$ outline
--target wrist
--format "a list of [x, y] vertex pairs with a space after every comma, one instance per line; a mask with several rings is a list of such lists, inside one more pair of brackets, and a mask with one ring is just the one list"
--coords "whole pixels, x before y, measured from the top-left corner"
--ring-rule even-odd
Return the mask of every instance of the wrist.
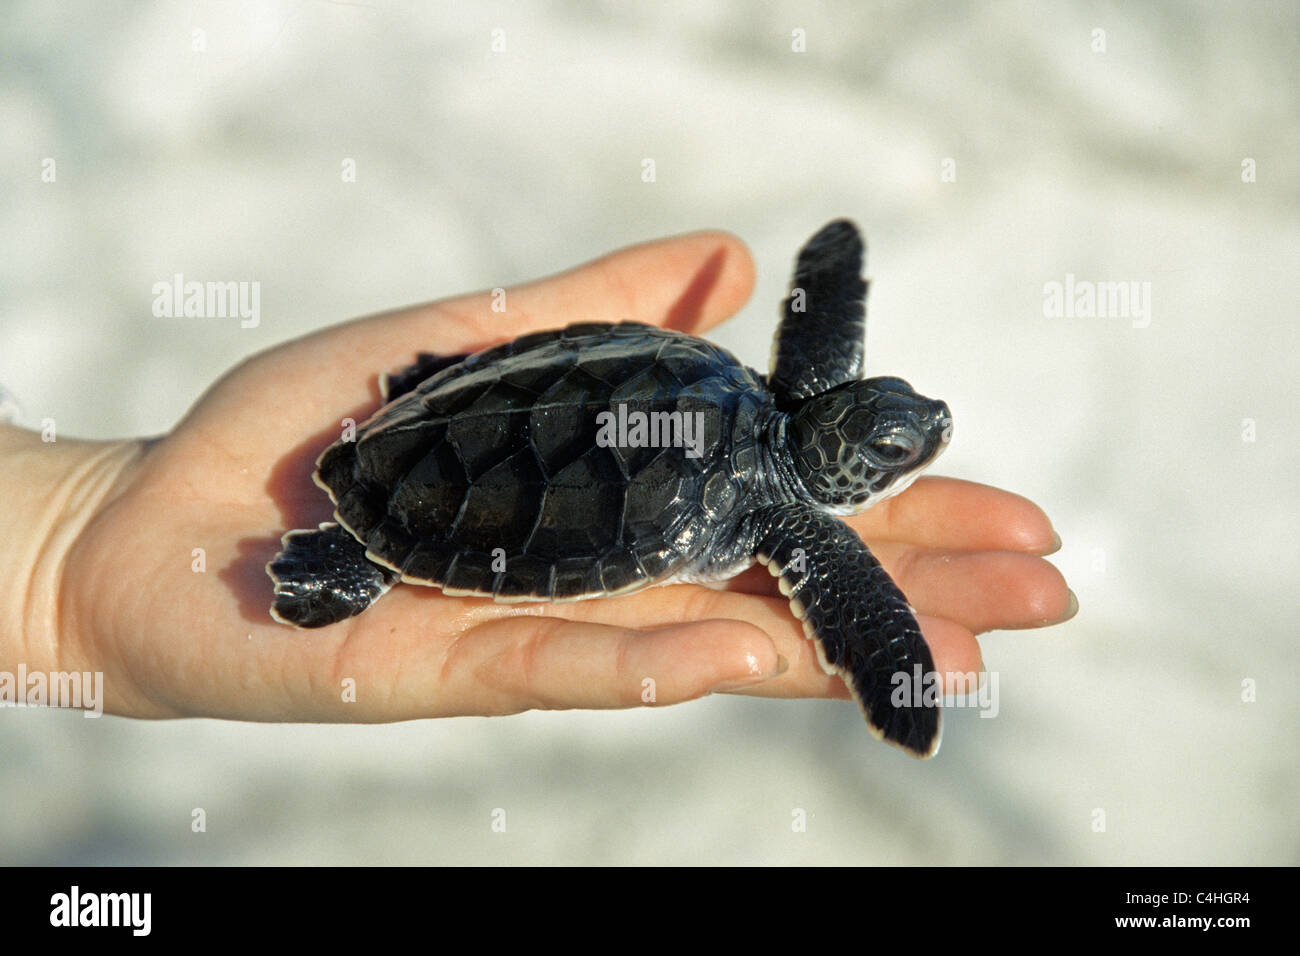
[[7, 520], [0, 552], [0, 624], [0, 671], [15, 673], [21, 663], [30, 672], [102, 670], [89, 647], [64, 631], [61, 602], [64, 593], [63, 572], [71, 549], [102, 508], [115, 497], [142, 456], [145, 444], [137, 441], [94, 442], [63, 439], [45, 443], [40, 433], [0, 424], [0, 508]]

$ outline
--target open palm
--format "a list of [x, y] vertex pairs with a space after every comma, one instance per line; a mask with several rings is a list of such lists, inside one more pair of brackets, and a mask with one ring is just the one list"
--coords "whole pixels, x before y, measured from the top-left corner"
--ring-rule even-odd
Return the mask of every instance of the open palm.
[[[775, 696], [848, 696], [840, 680], [822, 673], [813, 650], [766, 569], [755, 568], [717, 588], [675, 584], [620, 597], [561, 604], [498, 605], [486, 599], [447, 596], [434, 588], [398, 586], [366, 614], [317, 631], [296, 631], [270, 619], [271, 583], [263, 570], [287, 529], [314, 527], [332, 516], [329, 500], [310, 480], [316, 455], [342, 433], [344, 418], [361, 422], [380, 406], [377, 373], [410, 364], [416, 351], [462, 354], [533, 331], [581, 321], [635, 320], [702, 334], [737, 310], [753, 290], [753, 264], [743, 244], [724, 233], [699, 233], [626, 249], [567, 273], [508, 291], [504, 313], [485, 292], [337, 326], [253, 357], [219, 380], [168, 437], [130, 446], [105, 503], [71, 544], [59, 578], [57, 643], [60, 662], [104, 670], [107, 710], [138, 717], [213, 716], [261, 720], [378, 721], [469, 714], [507, 714], [531, 708], [617, 707], [675, 703], [724, 689]], [[913, 603], [940, 673], [981, 669], [976, 633], [994, 628], [1040, 626], [1068, 617], [1073, 601], [1060, 574], [1039, 556], [1054, 548], [1053, 528], [1037, 506], [1008, 492], [950, 479], [922, 478], [909, 491], [850, 521]]]

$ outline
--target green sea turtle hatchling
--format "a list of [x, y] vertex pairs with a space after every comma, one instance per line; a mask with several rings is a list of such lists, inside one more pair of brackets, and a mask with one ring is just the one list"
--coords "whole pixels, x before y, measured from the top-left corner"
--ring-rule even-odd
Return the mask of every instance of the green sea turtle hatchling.
[[906, 486], [947, 445], [950, 411], [893, 376], [862, 379], [867, 284], [860, 276], [864, 246], [855, 225], [841, 219], [822, 228], [801, 251], [766, 378], [726, 351], [697, 337], [646, 325], [585, 323], [532, 334], [465, 357], [422, 356], [415, 366], [380, 380], [386, 403], [347, 440], [334, 443], [318, 459], [315, 480], [331, 496], [337, 522], [285, 534], [282, 551], [267, 567], [274, 584], [273, 618], [303, 628], [323, 627], [362, 612], [397, 581], [505, 601], [561, 601], [621, 594], [662, 583], [723, 581], [759, 561], [777, 578], [826, 671], [844, 678], [875, 735], [922, 757], [936, 752], [940, 736], [940, 709], [911, 686], [918, 675], [932, 680], [934, 662], [906, 599], [855, 533], [835, 516], [857, 513]]

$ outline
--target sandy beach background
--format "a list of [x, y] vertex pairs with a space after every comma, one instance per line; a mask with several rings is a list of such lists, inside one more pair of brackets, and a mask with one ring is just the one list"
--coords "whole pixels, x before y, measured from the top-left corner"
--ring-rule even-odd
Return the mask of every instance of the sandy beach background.
[[[0, 710], [0, 863], [1298, 864], [1297, 665], [1297, 264], [1300, 260], [1298, 14], [1294, 3], [822, 3], [443, 3], [10, 3], [0, 28], [0, 379], [32, 426], [51, 416], [65, 435], [108, 437], [165, 432], [228, 367], [268, 346], [348, 318], [473, 289], [516, 284], [650, 237], [715, 226], [749, 242], [760, 270], [754, 299], [714, 340], [763, 368], [796, 248], [827, 219], [846, 214], [861, 223], [869, 241], [869, 372], [898, 374], [950, 404], [958, 427], [937, 472], [1009, 487], [1043, 504], [1065, 542], [1055, 557], [1082, 602], [1079, 617], [1058, 629], [987, 634], [984, 659], [999, 676], [999, 716], [950, 711], [941, 756], [923, 764], [871, 741], [851, 704], [716, 697], [664, 711], [546, 713], [375, 726], [270, 726], [203, 720], [151, 723], [50, 711]], [[154, 317], [151, 287], [174, 276], [260, 281], [261, 322]], [[1045, 285], [1069, 281], [1134, 282], [1151, 293], [1147, 316], [1045, 316]], [[191, 833], [192, 808], [206, 809], [207, 833]], [[494, 809], [508, 811], [507, 833], [491, 831]], [[57, 160], [57, 182], [41, 181], [45, 159]], [[340, 180], [346, 158], [356, 160], [356, 183]], [[655, 159], [656, 182], [642, 182], [643, 159]]]

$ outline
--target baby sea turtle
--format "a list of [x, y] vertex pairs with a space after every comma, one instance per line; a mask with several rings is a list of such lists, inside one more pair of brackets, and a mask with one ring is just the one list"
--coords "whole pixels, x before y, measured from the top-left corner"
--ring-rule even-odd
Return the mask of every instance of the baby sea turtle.
[[767, 378], [700, 338], [647, 325], [586, 323], [532, 334], [466, 357], [422, 356], [415, 366], [380, 380], [386, 403], [347, 440], [335, 442], [318, 458], [315, 481], [331, 495], [337, 522], [285, 534], [282, 552], [266, 567], [274, 583], [273, 618], [302, 628], [322, 627], [360, 613], [398, 580], [501, 601], [563, 601], [620, 594], [663, 583], [723, 581], [759, 561], [777, 578], [826, 671], [844, 678], [875, 735], [922, 757], [936, 752], [940, 735], [940, 710], [911, 683], [934, 672], [932, 657], [906, 599], [855, 533], [834, 516], [859, 512], [906, 486], [947, 445], [951, 420], [945, 403], [922, 397], [898, 377], [862, 379], [865, 323], [862, 240], [854, 224], [840, 219], [822, 228], [801, 251]]

